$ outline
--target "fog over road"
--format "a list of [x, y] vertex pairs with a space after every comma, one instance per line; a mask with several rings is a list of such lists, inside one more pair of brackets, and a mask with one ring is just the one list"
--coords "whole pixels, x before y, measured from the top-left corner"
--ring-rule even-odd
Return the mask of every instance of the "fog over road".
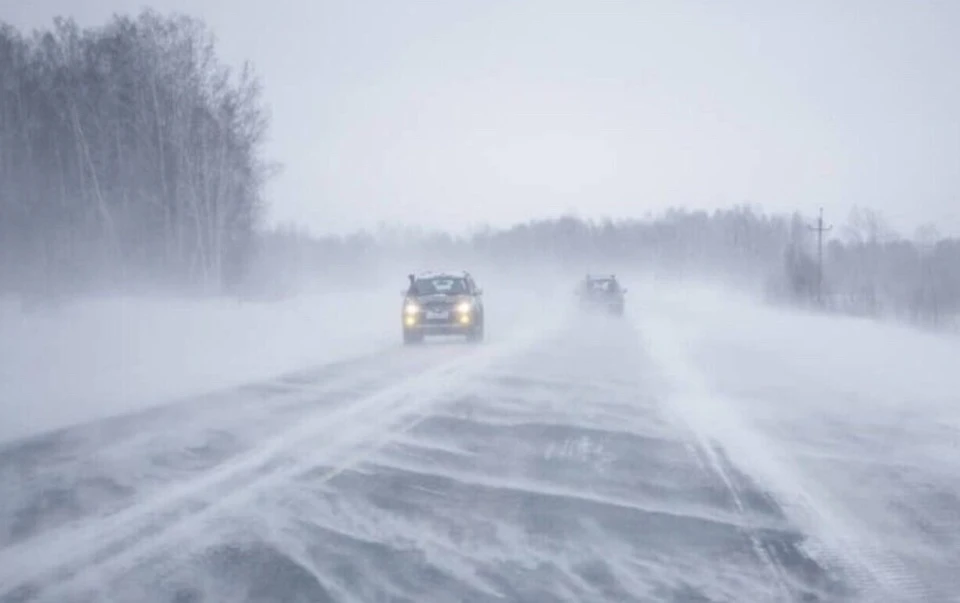
[[508, 312], [491, 296], [488, 341], [479, 346], [445, 339], [405, 348], [397, 341], [312, 368], [178, 402], [10, 441], [0, 447], [0, 601], [300, 602], [315, 601], [669, 601], [673, 602], [770, 601], [957, 601], [960, 560], [960, 414], [956, 342], [864, 322], [790, 314], [688, 287], [665, 292], [633, 287], [627, 317], [582, 316], [558, 304], [556, 310], [528, 301]]

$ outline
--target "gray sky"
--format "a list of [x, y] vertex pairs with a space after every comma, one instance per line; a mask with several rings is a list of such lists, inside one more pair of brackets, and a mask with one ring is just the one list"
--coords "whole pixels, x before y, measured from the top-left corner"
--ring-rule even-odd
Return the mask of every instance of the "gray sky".
[[709, 209], [748, 201], [770, 210], [814, 212], [823, 204], [831, 221], [842, 223], [854, 203], [879, 210], [906, 235], [922, 222], [936, 221], [944, 232], [960, 232], [960, 1], [874, 0], [779, 2], [650, 0], [626, 2], [552, 0], [517, 2], [490, 0], [440, 2], [285, 0], [250, 2], [219, 0], [5, 0], [0, 18], [25, 28], [45, 26], [55, 14], [71, 15], [83, 24], [100, 24], [113, 12], [135, 12], [142, 6], [186, 12], [205, 19], [218, 36], [223, 57], [232, 62], [250, 58], [262, 76], [274, 119], [269, 152], [285, 169], [269, 188], [272, 220], [298, 222], [317, 232], [352, 230], [386, 221], [460, 230], [485, 222], [497, 225], [572, 211], [584, 216], [642, 216], [674, 205]]

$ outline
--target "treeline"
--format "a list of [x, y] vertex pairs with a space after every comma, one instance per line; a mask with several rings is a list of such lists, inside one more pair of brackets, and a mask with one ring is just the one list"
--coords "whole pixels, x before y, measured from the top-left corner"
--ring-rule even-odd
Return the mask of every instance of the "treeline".
[[878, 213], [857, 208], [844, 225], [828, 232], [823, 245], [823, 277], [821, 286], [814, 217], [799, 215], [771, 215], [743, 206], [714, 212], [675, 210], [641, 220], [594, 221], [571, 217], [534, 221], [505, 229], [486, 229], [464, 236], [408, 230], [389, 230], [317, 237], [291, 227], [277, 228], [262, 237], [259, 275], [274, 291], [306, 282], [334, 281], [347, 287], [382, 278], [403, 280], [398, 270], [466, 266], [479, 261], [505, 271], [540, 271], [553, 268], [574, 275], [586, 270], [640, 270], [670, 278], [678, 277], [711, 278], [760, 290], [772, 301], [820, 308], [824, 310], [878, 317], [891, 317], [936, 326], [960, 315], [960, 240], [941, 238], [933, 227], [922, 228], [914, 237], [904, 238], [887, 227]]
[[[922, 227], [910, 238], [904, 238], [887, 226], [880, 215], [870, 210], [855, 209], [837, 237], [829, 240], [824, 249], [825, 307], [829, 310], [875, 317], [891, 317], [936, 328], [943, 326], [960, 327], [957, 319], [960, 314], [960, 238], [943, 238], [932, 224]], [[809, 289], [802, 288], [794, 293], [795, 298], [810, 299]]]
[[744, 206], [711, 213], [672, 210], [658, 217], [642, 220], [587, 220], [571, 216], [533, 221], [504, 229], [485, 228], [469, 235], [455, 236], [448, 233], [396, 228], [338, 236], [313, 236], [292, 226], [280, 227], [266, 234], [262, 240], [265, 275], [269, 266], [283, 266], [291, 282], [301, 281], [301, 274], [310, 280], [337, 273], [343, 278], [365, 274], [383, 264], [383, 258], [398, 258], [439, 268], [465, 262], [482, 261], [506, 270], [539, 270], [556, 266], [560, 271], [603, 270], [618, 266], [628, 270], [647, 269], [673, 275], [719, 274], [729, 278], [751, 278], [780, 263], [780, 257], [790, 232], [790, 220], [779, 216], [768, 216]]
[[248, 66], [235, 74], [217, 59], [213, 37], [201, 22], [185, 16], [162, 16], [147, 10], [135, 18], [116, 16], [105, 27], [81, 28], [72, 20], [56, 19], [50, 29], [26, 34], [0, 22], [0, 288], [45, 297], [124, 286], [158, 285], [193, 290], [218, 291], [240, 278], [252, 252], [262, 203], [261, 190], [268, 167], [260, 155], [267, 122], [258, 82]]

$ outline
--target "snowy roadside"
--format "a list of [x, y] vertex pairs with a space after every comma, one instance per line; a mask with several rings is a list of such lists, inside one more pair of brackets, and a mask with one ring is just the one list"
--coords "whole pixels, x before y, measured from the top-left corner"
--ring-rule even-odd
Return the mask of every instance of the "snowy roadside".
[[288, 371], [382, 349], [397, 343], [396, 311], [398, 294], [391, 289], [341, 294], [314, 293], [274, 302], [242, 302], [222, 299], [197, 300], [123, 297], [90, 299], [39, 312], [22, 313], [16, 300], [0, 300], [0, 441], [135, 410], [185, 397], [265, 379]]
[[[18, 299], [0, 298], [0, 442], [45, 431], [267, 379], [288, 372], [400, 346], [399, 314], [405, 280], [402, 276], [387, 285], [336, 291], [327, 283], [324, 289], [303, 290], [299, 295], [274, 300], [198, 299], [151, 297], [111, 297], [93, 298], [29, 312], [22, 311]], [[488, 314], [488, 339], [498, 340], [542, 314], [555, 298], [554, 291], [545, 283], [506, 278], [483, 280]]]
[[960, 343], [951, 336], [929, 334], [907, 327], [841, 317], [805, 314], [773, 309], [743, 297], [704, 288], [680, 286], [645, 290], [634, 302], [644, 309], [638, 324], [654, 358], [665, 371], [675, 390], [669, 405], [702, 436], [720, 446], [737, 466], [768, 490], [797, 522], [824, 547], [825, 562], [839, 561], [862, 579], [862, 587], [899, 600], [932, 600], [958, 586], [951, 568], [960, 562], [960, 533], [956, 526], [955, 503], [960, 500], [960, 373], [956, 372]]

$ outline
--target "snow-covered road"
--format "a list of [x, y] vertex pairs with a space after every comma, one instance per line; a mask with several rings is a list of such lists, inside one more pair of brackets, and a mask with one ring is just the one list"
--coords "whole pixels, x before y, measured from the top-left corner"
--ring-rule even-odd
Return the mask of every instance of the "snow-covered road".
[[957, 601], [960, 560], [960, 347], [954, 342], [867, 323], [785, 314], [741, 300], [688, 289], [670, 292], [636, 287], [627, 318], [582, 317], [525, 303], [483, 346], [443, 341], [407, 348], [394, 343], [306, 370], [201, 397], [7, 443], [0, 451], [0, 601], [232, 601], [679, 601]]

